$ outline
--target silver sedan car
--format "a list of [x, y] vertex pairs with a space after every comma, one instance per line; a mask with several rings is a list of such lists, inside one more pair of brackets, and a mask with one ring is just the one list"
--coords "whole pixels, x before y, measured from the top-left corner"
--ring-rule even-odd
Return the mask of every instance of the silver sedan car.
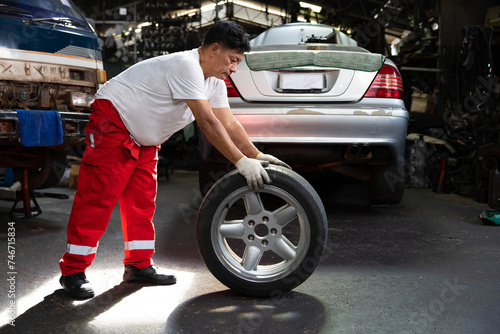
[[[405, 140], [409, 116], [403, 101], [403, 86], [401, 76], [394, 63], [383, 55], [371, 53], [364, 49], [356, 46], [356, 42], [331, 26], [300, 23], [294, 23], [270, 28], [251, 41], [252, 49], [238, 67], [238, 71], [226, 80], [231, 108], [235, 116], [244, 127], [252, 140], [263, 152], [274, 155], [291, 165], [296, 172], [339, 173], [369, 184], [369, 204], [393, 204], [401, 201], [404, 190], [404, 162]], [[200, 188], [203, 194], [207, 192], [212, 183], [230, 169], [227, 160], [214, 149], [202, 135], [200, 142], [202, 157], [200, 168]]]

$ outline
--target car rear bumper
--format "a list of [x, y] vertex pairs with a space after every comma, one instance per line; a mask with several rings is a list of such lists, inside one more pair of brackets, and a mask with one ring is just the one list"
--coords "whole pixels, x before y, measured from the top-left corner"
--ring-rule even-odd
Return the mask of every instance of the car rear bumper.
[[380, 146], [388, 147], [394, 159], [401, 159], [404, 155], [405, 141], [409, 116], [407, 111], [403, 108], [391, 108], [383, 109], [376, 107], [372, 107], [355, 110], [346, 108], [333, 109], [327, 106], [296, 108], [281, 107], [280, 108], [266, 109], [261, 107], [250, 109], [239, 109], [233, 110], [234, 115], [246, 130], [251, 140], [256, 143], [320, 144], [334, 144], [345, 145], [354, 144]]

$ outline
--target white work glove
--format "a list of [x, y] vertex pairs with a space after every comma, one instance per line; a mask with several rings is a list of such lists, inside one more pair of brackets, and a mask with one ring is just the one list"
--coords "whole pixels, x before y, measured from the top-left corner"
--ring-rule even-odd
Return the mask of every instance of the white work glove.
[[270, 163], [292, 169], [289, 165], [275, 157], [271, 155], [262, 153], [263, 152], [259, 152], [255, 158], [255, 159], [264, 161], [268, 161]]
[[269, 183], [272, 181], [263, 167], [264, 166], [268, 166], [270, 162], [253, 159], [243, 156], [235, 165], [236, 168], [241, 175], [245, 177], [249, 190], [253, 190], [256, 191], [260, 188], [264, 188], [264, 182]]

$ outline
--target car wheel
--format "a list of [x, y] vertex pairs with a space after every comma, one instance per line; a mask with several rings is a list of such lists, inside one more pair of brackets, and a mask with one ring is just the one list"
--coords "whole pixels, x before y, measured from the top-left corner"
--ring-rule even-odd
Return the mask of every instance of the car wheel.
[[256, 192], [248, 190], [244, 177], [235, 170], [222, 177], [209, 191], [203, 201], [199, 211], [196, 228], [198, 248], [207, 267], [216, 278], [228, 287], [244, 295], [261, 297], [279, 295], [296, 287], [305, 281], [313, 272], [317, 266], [326, 247], [327, 235], [327, 222], [325, 210], [319, 196], [309, 183], [298, 174], [287, 168], [272, 165], [265, 169], [273, 182]]
[[372, 177], [370, 185], [370, 204], [398, 204], [402, 199], [404, 191], [404, 174], [397, 164], [390, 164], [392, 165], [380, 166], [373, 166]]

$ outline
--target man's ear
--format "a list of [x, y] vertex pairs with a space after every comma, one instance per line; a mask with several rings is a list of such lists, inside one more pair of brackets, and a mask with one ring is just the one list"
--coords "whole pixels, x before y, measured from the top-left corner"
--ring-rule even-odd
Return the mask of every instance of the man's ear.
[[213, 56], [217, 53], [220, 52], [221, 48], [221, 46], [217, 43], [212, 43], [209, 48], [210, 54], [212, 56]]

